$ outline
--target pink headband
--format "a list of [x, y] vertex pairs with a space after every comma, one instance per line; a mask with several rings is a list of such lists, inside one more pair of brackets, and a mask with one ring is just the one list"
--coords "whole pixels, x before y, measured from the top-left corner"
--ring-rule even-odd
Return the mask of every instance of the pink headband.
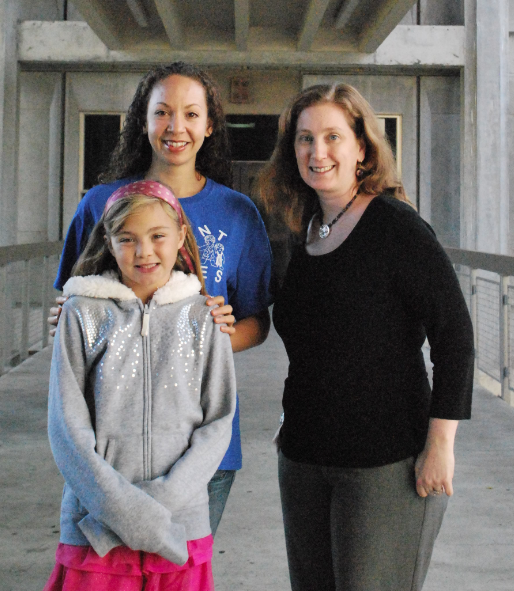
[[[107, 201], [104, 210], [105, 214], [117, 200], [134, 195], [142, 195], [161, 199], [169, 204], [177, 213], [180, 225], [184, 224], [181, 207], [178, 200], [175, 196], [172, 191], [157, 181], [143, 181], [139, 181], [128, 184], [119, 188], [111, 195]], [[190, 257], [183, 245], [180, 249], [180, 253], [184, 259], [191, 273], [196, 273]]]

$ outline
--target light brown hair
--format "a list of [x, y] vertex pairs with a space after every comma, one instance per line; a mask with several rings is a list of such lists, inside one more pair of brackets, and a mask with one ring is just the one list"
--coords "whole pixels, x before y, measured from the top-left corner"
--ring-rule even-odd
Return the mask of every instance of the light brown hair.
[[309, 221], [319, 208], [319, 202], [316, 192], [304, 182], [300, 175], [296, 159], [294, 144], [299, 116], [306, 109], [312, 106], [331, 102], [341, 108], [352, 131], [365, 148], [365, 158], [359, 167], [362, 171], [362, 176], [356, 178], [357, 192], [371, 196], [379, 195], [386, 192], [398, 199], [410, 203], [406, 195], [402, 184], [398, 178], [396, 165], [390, 145], [380, 129], [376, 116], [369, 104], [355, 88], [346, 84], [316, 85], [308, 88], [297, 95], [283, 112], [279, 121], [279, 132], [276, 146], [270, 161], [264, 168], [259, 177], [258, 192], [268, 212], [281, 217], [293, 233], [301, 236], [305, 235]]

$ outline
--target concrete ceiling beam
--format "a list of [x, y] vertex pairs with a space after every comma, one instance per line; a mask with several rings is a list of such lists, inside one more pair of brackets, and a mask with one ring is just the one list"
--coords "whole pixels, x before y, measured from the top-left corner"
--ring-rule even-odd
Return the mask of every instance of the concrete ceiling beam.
[[297, 49], [299, 51], [309, 51], [311, 48], [315, 37], [318, 31], [330, 0], [310, 0], [305, 14], [298, 38]]
[[367, 19], [363, 26], [364, 27], [359, 37], [358, 49], [365, 53], [371, 53], [375, 52], [416, 2], [413, 0], [386, 0], [373, 19]]
[[148, 19], [144, 5], [142, 4], [141, 0], [126, 0], [128, 6], [131, 12], [139, 26], [146, 29], [149, 25]]
[[112, 14], [105, 7], [105, 3], [101, 0], [73, 0], [73, 4], [103, 44], [111, 50], [123, 49], [123, 32], [119, 29], [119, 24], [114, 21]]
[[249, 0], [234, 0], [235, 18], [235, 37], [236, 47], [238, 51], [246, 51], [248, 48], [248, 44], [250, 25], [250, 7]]
[[128, 50], [109, 50], [95, 35], [87, 23], [67, 21], [23, 21], [18, 26], [18, 59], [23, 69], [38, 70], [65, 70], [145, 69], [152, 64], [182, 60], [209, 66], [272, 68], [292, 67], [304, 70], [311, 68], [318, 70], [334, 67], [343, 68], [359, 67], [369, 68], [394, 67], [398, 70], [428, 68], [447, 69], [463, 68], [465, 61], [465, 26], [397, 26], [375, 53], [332, 51], [297, 51], [290, 49], [268, 50], [268, 43], [245, 52], [212, 48], [208, 50], [172, 50], [168, 45], [140, 47]]
[[176, 0], [153, 0], [158, 13], [166, 32], [170, 44], [172, 48], [183, 48], [185, 45], [185, 32], [182, 24]]
[[352, 16], [356, 9], [359, 4], [360, 0], [346, 0], [341, 7], [336, 17], [335, 26], [338, 29], [343, 29], [346, 25]]

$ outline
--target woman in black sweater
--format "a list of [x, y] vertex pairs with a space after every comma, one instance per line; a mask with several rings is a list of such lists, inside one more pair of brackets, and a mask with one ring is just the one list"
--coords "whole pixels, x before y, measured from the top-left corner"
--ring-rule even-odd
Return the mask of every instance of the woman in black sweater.
[[[301, 241], [294, 252], [273, 312], [274, 323], [285, 344], [290, 363], [283, 396], [284, 422], [280, 432], [279, 477], [292, 591], [419, 591], [423, 585], [435, 541], [452, 488], [454, 465], [453, 447], [458, 420], [470, 418], [474, 353], [471, 321], [453, 267], [431, 229], [412, 208], [397, 177], [395, 161], [370, 106], [354, 88], [343, 84], [313, 86], [298, 95], [281, 117], [278, 143], [271, 161], [260, 180], [261, 195], [271, 212], [281, 215]], [[426, 336], [429, 341], [434, 369], [432, 389], [429, 384], [421, 349]]]

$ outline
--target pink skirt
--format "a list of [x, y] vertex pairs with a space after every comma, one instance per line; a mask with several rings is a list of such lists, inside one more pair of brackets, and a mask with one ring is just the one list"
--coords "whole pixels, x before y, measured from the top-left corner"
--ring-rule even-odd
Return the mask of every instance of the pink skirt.
[[189, 554], [189, 560], [182, 566], [174, 564], [155, 554], [132, 550], [122, 546], [115, 548], [102, 558], [90, 546], [76, 546], [59, 544], [56, 553], [56, 564], [43, 591], [214, 591], [214, 585], [211, 566], [213, 539], [210, 535], [204, 538], [187, 542]]

